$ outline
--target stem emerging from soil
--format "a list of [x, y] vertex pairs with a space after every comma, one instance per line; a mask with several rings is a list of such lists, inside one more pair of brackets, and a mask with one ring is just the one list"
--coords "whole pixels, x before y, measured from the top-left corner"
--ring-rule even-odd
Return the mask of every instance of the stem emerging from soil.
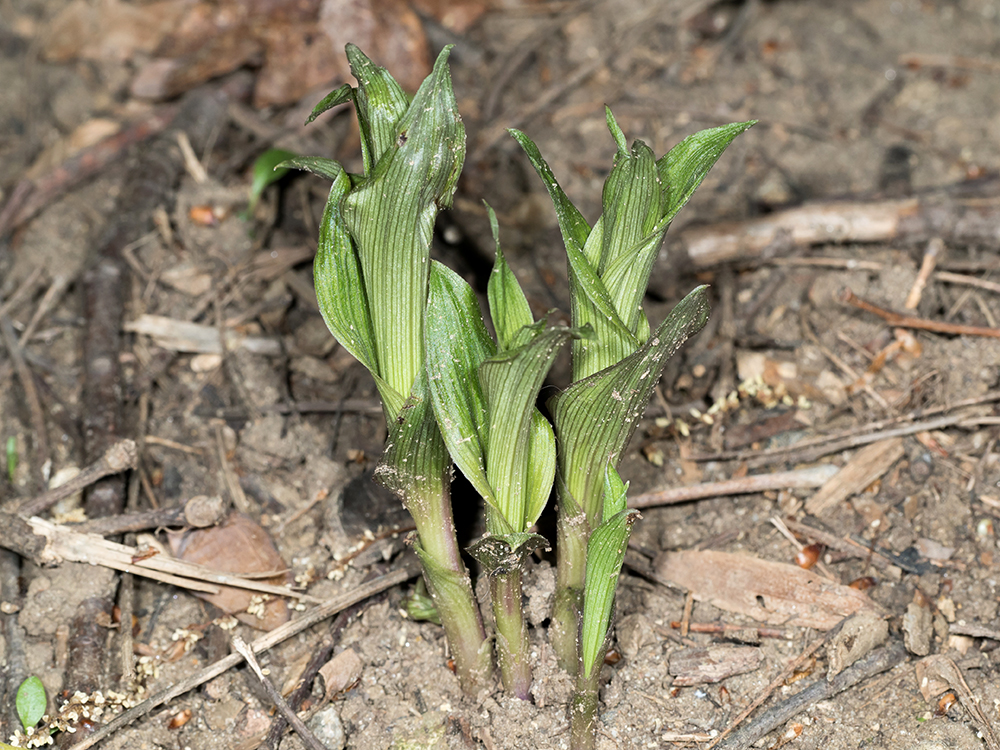
[[491, 595], [497, 634], [497, 652], [504, 688], [522, 700], [529, 700], [532, 677], [529, 655], [528, 635], [522, 602], [522, 571], [519, 567], [507, 573], [499, 573], [491, 577]]
[[560, 497], [557, 526], [557, 578], [555, 599], [550, 630], [553, 647], [560, 667], [572, 675], [576, 675], [579, 667], [579, 638], [586, 570], [587, 544], [587, 521], [584, 513], [571, 514], [566, 508], [573, 507], [572, 501], [565, 503]]

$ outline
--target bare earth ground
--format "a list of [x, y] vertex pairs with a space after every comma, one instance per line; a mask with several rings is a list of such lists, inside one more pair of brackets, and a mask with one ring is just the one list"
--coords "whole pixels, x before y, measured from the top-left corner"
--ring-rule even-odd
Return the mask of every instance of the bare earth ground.
[[[678, 688], [668, 665], [679, 648], [730, 642], [718, 634], [678, 631], [672, 622], [757, 624], [636, 572], [662, 551], [702, 547], [792, 563], [796, 549], [769, 521], [775, 515], [858, 540], [867, 554], [851, 558], [826, 549], [821, 558], [838, 583], [874, 578], [866, 592], [889, 619], [891, 641], [900, 641], [908, 604], [922, 614], [930, 652], [953, 660], [971, 692], [971, 703], [924, 700], [914, 666], [919, 654], [832, 697], [807, 704], [760, 741], [761, 748], [992, 748], [1000, 718], [998, 579], [995, 525], [1000, 514], [1000, 466], [994, 393], [1000, 386], [1000, 343], [982, 335], [913, 331], [916, 343], [880, 362], [896, 328], [839, 300], [843, 287], [881, 307], [902, 311], [930, 239], [901, 232], [888, 242], [795, 243], [782, 234], [763, 251], [739, 252], [725, 264], [681, 263], [683, 227], [773, 215], [793, 205], [851, 196], [874, 204], [993, 175], [1000, 167], [1000, 4], [997, 0], [692, 3], [617, 2], [498, 4], [463, 29], [425, 9], [410, 34], [426, 34], [431, 48], [453, 41], [452, 75], [469, 134], [469, 157], [455, 210], [443, 218], [437, 255], [482, 286], [492, 255], [482, 198], [496, 206], [508, 255], [537, 310], [569, 309], [558, 232], [542, 186], [502, 127], [517, 126], [530, 134], [584, 214], [595, 219], [614, 147], [604, 125], [603, 104], [611, 105], [628, 137], [645, 139], [659, 155], [692, 131], [732, 121], [760, 119], [724, 156], [672, 228], [646, 304], [654, 324], [697, 282], [712, 282], [717, 297], [712, 322], [671, 364], [621, 466], [633, 494], [821, 463], [844, 464], [860, 451], [860, 441], [814, 457], [792, 452], [764, 463], [769, 450], [899, 417], [894, 426], [914, 424], [921, 409], [964, 418], [903, 435], [901, 455], [851, 498], [815, 518], [802, 505], [816, 490], [788, 490], [720, 497], [643, 511], [618, 599], [618, 661], [606, 667], [597, 745], [603, 750], [706, 745], [823, 633], [787, 625], [759, 639], [760, 665], [717, 683]], [[251, 223], [242, 220], [250, 160], [271, 144], [339, 158], [357, 172], [357, 144], [346, 112], [303, 131], [297, 125], [323, 92], [321, 86], [293, 102], [229, 110], [213, 124], [200, 155], [209, 177], [199, 184], [189, 173], [167, 191], [157, 226], [147, 217], [127, 252], [126, 322], [151, 313], [277, 343], [266, 353], [238, 343], [222, 356], [141, 334], [127, 334], [120, 352], [125, 437], [146, 437], [133, 486], [136, 509], [175, 505], [195, 495], [221, 495], [268, 529], [291, 575], [318, 599], [350, 591], [373, 569], [397, 566], [408, 519], [365, 478], [377, 461], [385, 434], [370, 378], [328, 335], [310, 294], [310, 254], [325, 193], [321, 180], [299, 176], [267, 192]], [[447, 664], [442, 631], [401, 615], [406, 586], [392, 589], [335, 632], [324, 622], [260, 655], [276, 685], [293, 684], [325, 638], [361, 657], [358, 678], [326, 706], [318, 683], [306, 708], [344, 731], [323, 735], [331, 748], [568, 748], [566, 702], [571, 685], [557, 669], [543, 629], [553, 580], [545, 561], [536, 565], [528, 592], [535, 662], [534, 704], [495, 694], [464, 698]], [[83, 274], [117, 213], [131, 160], [121, 157], [0, 239], [0, 319], [9, 318], [41, 398], [52, 471], [86, 464]], [[53, 60], [47, 36], [64, 3], [5, 0], [0, 5], [0, 200], [8, 201], [27, 169], [84, 123], [142, 120], [155, 110], [129, 95], [129, 82], [152, 52], [76, 54]], [[80, 563], [42, 569], [25, 562], [14, 591], [3, 581], [4, 738], [12, 734], [10, 696], [25, 674], [38, 674], [53, 697], [75, 689], [66, 671], [78, 603], [113, 586], [110, 573]], [[246, 667], [238, 667], [167, 703], [102, 743], [104, 748], [257, 748], [272, 721], [273, 706]], [[136, 651], [157, 667], [145, 688], [160, 691], [229, 653], [220, 611], [176, 587], [136, 580]], [[14, 438], [19, 462], [0, 482], [0, 498], [11, 502], [37, 493], [38, 437], [13, 358], [0, 346], [0, 439]], [[997, 330], [998, 290], [930, 277], [914, 316]], [[945, 233], [937, 268], [988, 281], [997, 276], [1000, 235], [995, 189], [969, 201], [988, 221], [976, 238]], [[757, 374], [779, 391], [776, 399], [744, 397], [708, 424], [697, 416]], [[829, 654], [822, 648], [757, 713], [825, 678]], [[115, 628], [107, 628], [107, 660], [96, 686], [117, 690], [121, 669]], [[874, 548], [910, 562], [896, 578], [872, 566]], [[227, 82], [238, 91], [248, 70], [263, 76], [258, 53]], [[177, 646], [180, 628], [201, 635], [188, 652]], [[32, 174], [43, 176], [67, 157], [56, 152]], [[115, 37], [99, 26], [75, 33], [106, 41]], [[952, 405], [977, 396], [985, 403], [960, 413]], [[346, 566], [338, 561], [364, 541], [365, 549]], [[209, 226], [196, 222], [202, 208], [216, 212]], [[395, 530], [371, 544], [364, 533]], [[289, 733], [280, 748], [303, 746]]]

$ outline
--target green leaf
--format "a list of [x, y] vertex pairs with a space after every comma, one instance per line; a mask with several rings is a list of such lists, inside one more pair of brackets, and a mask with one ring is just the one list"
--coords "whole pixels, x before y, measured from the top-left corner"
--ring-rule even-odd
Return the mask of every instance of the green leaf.
[[6, 443], [6, 467], [9, 480], [14, 483], [18, 462], [18, 458], [17, 441], [15, 436], [8, 436]]
[[537, 549], [549, 547], [546, 539], [536, 534], [516, 533], [488, 534], [480, 539], [468, 548], [468, 552], [479, 562], [490, 576], [502, 575], [521, 569], [527, 557]]
[[504, 350], [512, 348], [518, 331], [523, 327], [532, 325], [534, 321], [529, 304], [515, 276], [506, 261], [501, 248], [497, 220], [494, 210], [487, 204], [495, 245], [496, 260], [488, 282], [488, 297], [491, 318], [497, 332], [500, 348]]
[[408, 616], [415, 621], [429, 621], [439, 625], [441, 624], [440, 616], [432, 599], [428, 593], [423, 578], [418, 578], [414, 589], [405, 599], [405, 607]]
[[627, 140], [621, 128], [618, 124], [610, 108], [606, 104], [605, 108], [606, 112], [606, 120], [608, 128], [617, 145], [618, 152], [627, 154], [628, 150], [627, 144]]
[[353, 98], [354, 89], [348, 84], [344, 84], [329, 94], [315, 106], [305, 123], [307, 125], [311, 123], [318, 117], [325, 112], [334, 107], [352, 100]]
[[433, 261], [425, 319], [425, 360], [434, 412], [451, 457], [487, 503], [494, 504], [493, 491], [486, 474], [486, 448], [489, 430], [489, 413], [478, 375], [478, 368], [486, 358], [494, 354], [496, 347], [484, 325], [474, 291], [460, 276], [441, 264]]
[[708, 172], [735, 137], [752, 127], [757, 121], [734, 123], [701, 131], [685, 138], [656, 163], [665, 194], [665, 207], [664, 216], [669, 222], [688, 200]]
[[602, 512], [601, 501], [605, 465], [615, 466], [629, 440], [668, 359], [685, 340], [703, 327], [708, 317], [707, 286], [694, 290], [678, 304], [642, 347], [615, 365], [574, 383], [549, 401], [559, 445], [559, 475], [567, 491], [584, 510], [592, 527], [600, 523]]
[[346, 51], [351, 70], [359, 84], [354, 93], [354, 98], [362, 140], [362, 149], [365, 175], [369, 175], [380, 159], [395, 143], [398, 133], [397, 124], [407, 110], [409, 99], [404, 91], [386, 69], [376, 65], [355, 45], [347, 44]]
[[531, 139], [518, 129], [507, 130], [519, 143], [546, 187], [554, 206], [564, 242], [568, 248], [571, 244], [578, 248], [583, 248], [590, 232], [590, 228], [583, 216], [566, 195], [560, 186], [546, 161], [542, 157], [537, 147]]
[[536, 523], [550, 497], [555, 476], [557, 463], [555, 435], [552, 426], [536, 408], [532, 415], [532, 423], [527, 452], [528, 470], [525, 490], [524, 529], [530, 528]]
[[351, 239], [344, 224], [340, 207], [341, 199], [350, 191], [350, 178], [342, 170], [332, 185], [320, 227], [317, 255], [314, 262], [314, 276], [318, 305], [328, 327], [338, 341], [373, 374], [386, 407], [388, 420], [394, 419], [402, 407], [406, 396], [391, 388], [379, 375], [379, 364], [372, 325], [369, 314], [369, 305], [362, 279], [361, 268]]
[[252, 180], [248, 213], [252, 213], [261, 195], [266, 187], [280, 180], [289, 170], [278, 166], [285, 161], [297, 157], [295, 153], [286, 150], [273, 148], [267, 150], [255, 160], [252, 169]]
[[602, 278], [606, 267], [625, 254], [651, 233], [661, 218], [660, 206], [661, 188], [653, 151], [641, 141], [636, 141], [631, 151], [620, 151], [615, 158], [615, 164], [605, 183], [602, 196], [604, 228], [601, 261], [597, 269]]
[[[527, 517], [529, 486], [534, 494], [542, 491], [529, 477], [534, 468], [529, 451], [533, 446], [545, 453], [547, 449], [542, 443], [532, 446], [531, 438], [537, 428], [534, 424], [535, 402], [546, 375], [560, 347], [575, 333], [562, 325], [545, 329], [545, 320], [521, 331], [531, 335], [530, 341], [515, 349], [498, 353], [486, 359], [479, 368], [479, 375], [489, 412], [490, 425], [487, 447], [487, 475], [498, 509], [514, 532], [523, 532], [528, 528]], [[537, 493], [530, 504], [534, 508], [537, 503]], [[551, 489], [551, 483], [544, 490], [546, 497]]]
[[47, 698], [44, 686], [37, 676], [32, 675], [23, 681], [17, 690], [15, 703], [18, 716], [25, 730], [35, 727], [45, 713], [47, 705]]
[[438, 496], [448, 491], [450, 463], [446, 447], [433, 414], [426, 372], [421, 370], [410, 394], [397, 417], [388, 423], [389, 433], [384, 453], [375, 471], [376, 478], [386, 488], [397, 493], [413, 516], [426, 517], [425, 509], [420, 506], [426, 496]]
[[335, 182], [343, 170], [343, 167], [337, 162], [333, 160], [320, 157], [305, 157], [297, 157], [283, 161], [277, 165], [279, 168], [292, 169], [307, 171]]
[[646, 292], [649, 278], [665, 233], [665, 226], [663, 231], [655, 232], [638, 241], [637, 245], [625, 251], [605, 270], [602, 279], [624, 326], [634, 335], [637, 341], [644, 343], [646, 336], [640, 334], [643, 329], [648, 337], [648, 322], [640, 323], [643, 313], [641, 304]]
[[625, 510], [627, 488], [613, 467], [608, 464], [605, 476], [605, 488], [606, 506], [609, 510], [615, 508], [622, 508], [612, 515], [591, 534], [587, 549], [586, 578], [581, 636], [581, 660], [584, 680], [588, 678], [603, 663], [619, 574], [622, 566], [632, 525], [638, 517], [637, 511]]
[[[458, 114], [447, 64], [448, 47], [440, 54], [431, 75], [424, 81], [403, 117], [396, 123], [394, 140], [378, 161], [370, 177], [344, 197], [341, 203], [345, 225], [358, 250], [362, 279], [368, 299], [380, 376], [397, 392], [407, 395], [423, 363], [423, 316], [430, 268], [429, 251], [437, 209], [450, 204], [465, 155], [465, 132]], [[359, 80], [371, 73], [358, 70]], [[373, 145], [380, 141], [373, 135]]]
[[573, 246], [566, 246], [571, 296], [571, 316], [574, 327], [579, 328], [590, 325], [594, 335], [576, 340], [573, 345], [572, 364], [574, 381], [583, 379], [618, 362], [635, 351], [640, 346], [640, 342], [621, 320], [604, 284], [584, 254]]

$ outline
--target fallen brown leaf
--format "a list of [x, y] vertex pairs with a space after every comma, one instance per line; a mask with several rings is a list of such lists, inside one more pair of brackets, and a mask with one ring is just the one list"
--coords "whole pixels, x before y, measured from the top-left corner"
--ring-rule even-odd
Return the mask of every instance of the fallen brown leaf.
[[[169, 536], [172, 552], [181, 560], [200, 564], [218, 571], [247, 575], [280, 572], [264, 580], [277, 586], [292, 583], [292, 577], [267, 532], [247, 516], [235, 512], [221, 525]], [[218, 594], [196, 594], [245, 623], [263, 630], [272, 630], [288, 621], [289, 611], [285, 600], [227, 586], [221, 586]], [[254, 609], [254, 613], [248, 612], [248, 608]]]
[[763, 560], [746, 555], [707, 550], [664, 553], [654, 562], [654, 569], [658, 575], [690, 590], [696, 600], [708, 602], [723, 610], [740, 613], [770, 624], [781, 624], [829, 630], [844, 618], [864, 609], [875, 609], [876, 605], [862, 592], [842, 585], [794, 565]]

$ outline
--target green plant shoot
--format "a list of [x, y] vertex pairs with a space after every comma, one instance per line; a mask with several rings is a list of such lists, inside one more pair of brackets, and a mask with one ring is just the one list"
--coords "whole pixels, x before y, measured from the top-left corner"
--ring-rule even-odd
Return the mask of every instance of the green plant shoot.
[[17, 441], [15, 436], [9, 436], [6, 441], [6, 468], [8, 479], [13, 483], [15, 480], [18, 463], [18, 458]]
[[624, 559], [632, 526], [639, 516], [637, 511], [627, 509], [627, 485], [621, 479], [614, 467], [609, 464], [605, 469], [603, 523], [593, 531], [588, 541], [586, 578], [580, 641], [580, 661], [575, 693], [571, 705], [571, 746], [576, 750], [594, 747], [594, 727], [598, 696], [598, 680], [607, 650], [618, 578]]
[[40, 679], [36, 676], [32, 675], [22, 682], [16, 693], [15, 704], [18, 716], [26, 732], [37, 725], [44, 715], [47, 707], [47, 698], [45, 689]]
[[431, 409], [424, 360], [424, 315], [431, 267], [429, 251], [437, 209], [450, 206], [465, 153], [465, 131], [457, 111], [447, 63], [449, 48], [444, 49], [412, 101], [385, 69], [377, 66], [352, 44], [346, 54], [359, 87], [342, 86], [318, 104], [312, 116], [342, 103], [354, 103], [361, 134], [364, 175], [348, 175], [336, 161], [317, 158], [295, 158], [282, 165], [314, 171], [333, 181], [322, 221], [314, 270], [318, 303], [331, 333], [370, 371], [382, 398], [389, 434], [386, 450], [375, 474], [379, 480], [399, 495], [416, 522], [418, 540], [415, 548], [422, 561], [426, 583], [454, 654], [456, 670], [465, 690], [473, 694], [486, 684], [492, 670], [489, 646], [457, 542], [450, 502], [450, 459]]
[[471, 287], [455, 273], [436, 262], [432, 268], [426, 323], [426, 359], [433, 407], [445, 441], [455, 462], [486, 502], [487, 535], [470, 549], [490, 577], [499, 664], [505, 688], [524, 700], [530, 698], [531, 672], [528, 657], [528, 635], [522, 607], [521, 579], [524, 560], [536, 548], [548, 545], [542, 537], [529, 532], [549, 499], [555, 472], [556, 453], [553, 429], [534, 405], [540, 389], [559, 348], [575, 334], [569, 328], [534, 321], [527, 301], [501, 250], [495, 213], [488, 207], [496, 245], [496, 259], [488, 287], [488, 300], [499, 342], [493, 343], [480, 314], [478, 301]]
[[746, 121], [690, 135], [658, 161], [645, 143], [636, 140], [631, 148], [609, 109], [605, 109], [608, 127], [617, 147], [615, 163], [604, 185], [603, 212], [592, 229], [564, 192], [534, 143], [522, 132], [511, 130], [545, 185], [554, 205], [567, 254], [573, 327], [592, 326], [595, 335], [573, 342], [572, 358], [573, 384], [550, 402], [558, 446], [557, 592], [553, 622], [553, 642], [560, 665], [574, 673], [578, 669], [580, 621], [585, 582], [588, 540], [593, 529], [603, 524], [605, 468], [618, 462], [670, 355], [708, 320], [707, 290], [699, 288], [686, 297], [653, 333], [641, 306], [652, 267], [670, 222], [732, 140], [755, 123]]
[[294, 153], [281, 149], [271, 148], [266, 151], [255, 160], [252, 167], [252, 180], [247, 215], [252, 216], [258, 202], [265, 189], [270, 185], [281, 180], [290, 170], [283, 163], [296, 157]]

